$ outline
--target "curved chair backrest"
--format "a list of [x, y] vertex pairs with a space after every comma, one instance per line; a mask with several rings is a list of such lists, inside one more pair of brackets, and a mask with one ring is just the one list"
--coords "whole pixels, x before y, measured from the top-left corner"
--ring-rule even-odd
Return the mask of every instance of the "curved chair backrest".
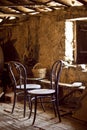
[[19, 85], [21, 90], [21, 85], [24, 85], [24, 89], [26, 89], [26, 84], [27, 80], [26, 82], [27, 76], [27, 74], [26, 69], [23, 64], [22, 64], [19, 62], [13, 61], [9, 61], [8, 63], [9, 75], [11, 79], [12, 83], [12, 84], [14, 87], [15, 89], [17, 85]]
[[52, 67], [51, 74], [51, 87], [53, 90], [54, 88], [56, 93], [58, 96], [59, 90], [59, 81], [62, 68], [62, 60], [59, 60], [55, 62], [54, 63]]

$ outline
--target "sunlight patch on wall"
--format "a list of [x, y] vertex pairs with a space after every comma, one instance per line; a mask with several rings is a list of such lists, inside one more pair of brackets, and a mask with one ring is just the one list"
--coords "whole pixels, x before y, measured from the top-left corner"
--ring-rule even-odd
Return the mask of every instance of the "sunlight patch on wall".
[[66, 61], [71, 64], [72, 64], [73, 58], [73, 22], [69, 21], [66, 21], [65, 24], [65, 61]]

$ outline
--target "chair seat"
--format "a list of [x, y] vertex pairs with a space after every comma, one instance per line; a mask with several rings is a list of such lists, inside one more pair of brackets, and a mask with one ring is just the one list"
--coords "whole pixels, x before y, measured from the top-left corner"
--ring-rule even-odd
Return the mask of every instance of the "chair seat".
[[[26, 84], [26, 88], [27, 90], [30, 89], [28, 90], [36, 89], [40, 89], [41, 87], [41, 85], [37, 84]], [[16, 88], [19, 89], [24, 89], [24, 85], [21, 85], [21, 88], [20, 85], [17, 85]]]
[[42, 96], [46, 95], [53, 94], [55, 93], [55, 90], [51, 89], [40, 89], [36, 90], [32, 90], [28, 91], [29, 94], [36, 95], [44, 95]]

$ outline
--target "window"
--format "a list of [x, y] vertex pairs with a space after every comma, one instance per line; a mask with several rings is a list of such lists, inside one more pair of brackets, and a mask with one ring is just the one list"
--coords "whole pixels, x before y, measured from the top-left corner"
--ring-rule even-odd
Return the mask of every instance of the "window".
[[76, 58], [76, 63], [79, 64], [87, 64], [87, 21], [76, 21], [76, 41], [77, 45]]
[[87, 21], [66, 21], [65, 24], [65, 61], [66, 61], [70, 64], [74, 64], [72, 63], [79, 64], [87, 64]]

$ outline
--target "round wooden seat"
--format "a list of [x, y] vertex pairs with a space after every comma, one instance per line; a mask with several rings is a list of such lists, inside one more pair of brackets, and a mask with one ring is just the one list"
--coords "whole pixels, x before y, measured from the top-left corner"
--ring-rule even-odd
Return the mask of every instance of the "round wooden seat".
[[28, 91], [29, 94], [36, 95], [44, 95], [42, 96], [52, 94], [56, 93], [55, 92], [55, 90], [51, 89], [37, 89], [39, 90], [35, 90], [31, 91], [33, 90]]
[[[26, 84], [26, 91], [28, 89], [29, 90], [36, 89], [40, 89], [41, 87], [41, 85], [37, 84]], [[24, 85], [19, 86], [21, 85], [17, 85], [16, 88], [19, 89], [24, 89]]]

